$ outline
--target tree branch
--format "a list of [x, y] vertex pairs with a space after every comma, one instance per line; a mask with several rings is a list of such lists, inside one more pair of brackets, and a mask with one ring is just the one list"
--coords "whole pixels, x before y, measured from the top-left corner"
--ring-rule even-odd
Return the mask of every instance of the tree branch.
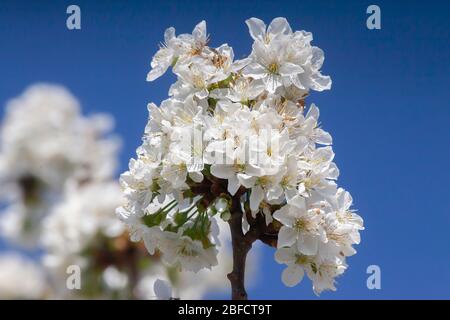
[[247, 294], [245, 288], [245, 274], [246, 258], [248, 253], [252, 246], [252, 242], [249, 242], [245, 237], [242, 230], [242, 213], [239, 201], [235, 196], [232, 201], [231, 216], [230, 220], [228, 221], [230, 228], [232, 241], [233, 255], [233, 271], [227, 275], [230, 282], [232, 291], [231, 298], [234, 300], [247, 300]]
[[247, 294], [245, 288], [245, 271], [247, 255], [251, 248], [253, 243], [259, 239], [261, 241], [269, 246], [276, 247], [277, 240], [277, 236], [271, 233], [271, 227], [266, 226], [265, 218], [262, 214], [258, 214], [254, 219], [249, 212], [245, 212], [248, 223], [249, 221], [250, 229], [245, 235], [242, 230], [242, 224], [243, 214], [240, 204], [239, 197], [235, 196], [232, 200], [231, 213], [231, 217], [229, 221], [232, 241], [233, 255], [233, 268], [232, 272], [228, 274], [232, 289], [232, 294], [231, 296], [233, 300], [247, 300]]
[[259, 240], [265, 244], [271, 247], [276, 248], [277, 248], [278, 235], [266, 234], [262, 234], [259, 236]]

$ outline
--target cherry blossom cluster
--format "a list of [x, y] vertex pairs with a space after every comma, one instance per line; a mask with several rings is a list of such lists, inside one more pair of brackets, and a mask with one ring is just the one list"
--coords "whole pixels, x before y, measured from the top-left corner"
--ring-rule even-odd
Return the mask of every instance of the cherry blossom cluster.
[[103, 114], [98, 114], [91, 117], [83, 117], [77, 100], [64, 88], [51, 85], [40, 84], [29, 87], [23, 94], [7, 103], [5, 116], [2, 122], [0, 136], [0, 187], [2, 191], [0, 198], [8, 203], [8, 208], [0, 223], [2, 234], [12, 241], [31, 246], [36, 245], [41, 235], [41, 221], [62, 197], [67, 182], [71, 181], [80, 186], [105, 181], [111, 178], [116, 167], [116, 155], [119, 145], [118, 139], [107, 135], [113, 126], [112, 118]]
[[268, 27], [260, 19], [252, 18], [246, 21], [253, 41], [252, 52], [247, 58], [235, 61], [232, 47], [225, 44], [213, 49], [203, 20], [188, 34], [176, 35], [173, 27], [165, 31], [164, 42], [153, 58], [147, 80], [153, 81], [171, 68], [178, 80], [169, 88], [169, 98], [158, 107], [151, 102], [148, 106], [150, 117], [146, 127], [142, 145], [137, 149], [137, 157], [130, 160], [129, 170], [121, 175], [121, 185], [127, 201], [117, 211], [118, 216], [130, 227], [132, 240], [143, 240], [150, 253], [161, 252], [163, 261], [183, 269], [196, 272], [217, 265], [218, 234], [217, 221], [230, 219], [233, 199], [238, 199], [243, 213], [244, 230], [248, 225], [247, 220], [261, 215], [268, 226], [277, 231], [276, 261], [288, 265], [282, 275], [283, 282], [290, 287], [299, 283], [305, 272], [312, 281], [314, 292], [318, 294], [326, 289], [335, 290], [335, 278], [347, 269], [346, 257], [356, 253], [351, 245], [360, 243], [359, 231], [363, 229], [363, 220], [351, 209], [352, 199], [348, 192], [337, 186], [338, 169], [333, 161], [332, 137], [319, 126], [319, 109], [313, 104], [305, 111], [305, 99], [311, 90], [320, 91], [331, 88], [331, 79], [319, 72], [324, 60], [323, 50], [311, 45], [312, 34], [304, 31], [293, 32], [285, 18], [275, 18]]

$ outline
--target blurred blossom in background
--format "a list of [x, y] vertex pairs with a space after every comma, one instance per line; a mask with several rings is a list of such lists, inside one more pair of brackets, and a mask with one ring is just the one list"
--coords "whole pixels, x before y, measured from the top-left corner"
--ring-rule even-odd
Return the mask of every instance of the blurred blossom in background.
[[[231, 267], [231, 252], [227, 225], [219, 224], [219, 236], [222, 243], [218, 258], [219, 262], [217, 267], [197, 273], [183, 272], [161, 263], [158, 252], [150, 256], [142, 243], [131, 242], [124, 225], [115, 215], [115, 209], [123, 203], [122, 195], [116, 176], [120, 139], [112, 134], [115, 119], [102, 113], [84, 117], [77, 99], [63, 87], [45, 84], [37, 84], [26, 89], [22, 95], [7, 102], [0, 130], [0, 236], [17, 249], [0, 253], [0, 298], [62, 299], [67, 298], [146, 299], [156, 299], [155, 282], [159, 279], [170, 283], [172, 296], [187, 299], [199, 299], [211, 292], [222, 292], [228, 290], [228, 281], [226, 275]], [[69, 289], [66, 284], [69, 275], [68, 266], [80, 266], [80, 289]], [[257, 253], [250, 258], [249, 275], [254, 278]]]
[[97, 115], [90, 117], [82, 117], [78, 101], [67, 91], [61, 87], [40, 84], [30, 87], [20, 96], [9, 101], [6, 106], [6, 112], [1, 128], [0, 171], [1, 199], [8, 202], [6, 216], [1, 217], [0, 230], [9, 240], [28, 247], [41, 245], [40, 240], [42, 233], [42, 220], [50, 213], [51, 209], [67, 196], [69, 187], [78, 188], [111, 182], [117, 163], [117, 154], [120, 144], [118, 139], [107, 135], [113, 128], [113, 119], [106, 115]]

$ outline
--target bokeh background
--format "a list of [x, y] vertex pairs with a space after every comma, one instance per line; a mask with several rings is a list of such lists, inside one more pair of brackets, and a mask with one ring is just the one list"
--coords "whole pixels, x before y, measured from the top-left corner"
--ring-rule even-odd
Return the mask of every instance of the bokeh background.
[[[81, 102], [85, 113], [108, 112], [116, 118], [116, 131], [123, 139], [120, 171], [124, 170], [140, 141], [148, 115], [146, 105], [152, 101], [157, 103], [166, 98], [168, 89], [174, 78], [168, 74], [152, 83], [145, 82], [150, 60], [167, 27], [174, 26], [178, 33], [190, 32], [196, 23], [205, 19], [213, 47], [225, 42], [233, 47], [237, 58], [249, 54], [252, 42], [244, 21], [252, 15], [268, 22], [277, 15], [286, 17], [294, 30], [302, 29], [313, 32], [315, 44], [323, 49], [326, 57], [322, 73], [332, 76], [333, 84], [331, 91], [312, 94], [307, 102], [320, 106], [322, 127], [331, 133], [334, 139], [335, 160], [341, 171], [340, 184], [353, 194], [355, 206], [365, 221], [366, 230], [362, 232], [362, 242], [357, 248], [358, 254], [348, 259], [349, 269], [338, 281], [338, 292], [324, 292], [319, 299], [361, 299], [450, 298], [450, 169], [450, 92], [449, 88], [450, 62], [450, 1], [335, 1], [327, 0], [263, 1], [80, 1], [17, 1], [2, 0], [0, 8], [0, 118], [7, 100], [18, 95], [29, 85], [36, 82], [58, 83], [66, 86]], [[252, 299], [316, 299], [307, 280], [293, 288], [286, 288], [279, 279], [283, 266], [274, 262], [272, 249], [264, 247], [258, 268], [260, 277], [248, 293]], [[81, 30], [67, 30], [66, 25], [66, 7], [75, 3], [81, 7]], [[381, 30], [367, 30], [366, 25], [366, 7], [376, 3], [381, 9]], [[381, 290], [368, 290], [366, 267], [374, 264], [381, 267]], [[0, 241], [0, 251], [11, 250], [10, 245]], [[208, 298], [228, 298], [228, 294], [220, 294]]]

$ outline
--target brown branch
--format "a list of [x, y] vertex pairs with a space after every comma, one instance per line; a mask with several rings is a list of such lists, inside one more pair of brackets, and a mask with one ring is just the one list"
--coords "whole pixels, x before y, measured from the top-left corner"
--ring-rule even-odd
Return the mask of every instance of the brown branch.
[[259, 240], [265, 244], [271, 247], [276, 248], [277, 248], [278, 235], [266, 234], [262, 234], [259, 236]]
[[[244, 212], [241, 207], [240, 198], [248, 191], [242, 186], [232, 198], [230, 210], [231, 214], [230, 220], [228, 221], [230, 228], [232, 242], [233, 258], [233, 269], [227, 276], [230, 282], [232, 291], [231, 298], [234, 300], [247, 300], [247, 294], [245, 288], [245, 278], [246, 260], [248, 253], [251, 249], [254, 242], [258, 240], [272, 247], [277, 247], [277, 235], [278, 231], [275, 227], [273, 223], [266, 225], [264, 214], [258, 214], [253, 217], [247, 204], [244, 208]], [[206, 208], [218, 197], [227, 193], [226, 188], [226, 180], [210, 177], [200, 183], [190, 182], [191, 191], [195, 194], [202, 195], [201, 205]], [[242, 229], [242, 222], [244, 213], [250, 227], [248, 231], [245, 235]]]
[[247, 294], [245, 288], [245, 268], [247, 255], [253, 244], [247, 240], [242, 230], [242, 212], [238, 198], [234, 197], [232, 201], [231, 213], [231, 217], [228, 222], [230, 227], [232, 241], [233, 255], [233, 271], [227, 275], [230, 282], [232, 291], [231, 298], [234, 300], [247, 300]]
[[276, 247], [277, 241], [277, 236], [271, 233], [272, 226], [267, 226], [265, 222], [265, 218], [262, 214], [258, 214], [254, 219], [247, 211], [245, 213], [250, 226], [249, 230], [245, 235], [242, 230], [242, 225], [243, 213], [241, 209], [239, 198], [235, 196], [232, 201], [231, 212], [231, 217], [229, 221], [232, 241], [233, 255], [233, 268], [232, 272], [228, 274], [232, 289], [232, 294], [231, 296], [233, 300], [247, 300], [247, 294], [245, 288], [245, 275], [246, 257], [251, 248], [253, 243], [259, 239], [261, 241], [269, 246]]
[[274, 223], [270, 223], [268, 226], [265, 222], [265, 217], [260, 213], [253, 217], [249, 208], [246, 208], [245, 214], [248, 222], [251, 227], [250, 230], [246, 236], [250, 237], [255, 240], [259, 240], [265, 244], [272, 247], [277, 248], [278, 233], [278, 229], [275, 228]]

